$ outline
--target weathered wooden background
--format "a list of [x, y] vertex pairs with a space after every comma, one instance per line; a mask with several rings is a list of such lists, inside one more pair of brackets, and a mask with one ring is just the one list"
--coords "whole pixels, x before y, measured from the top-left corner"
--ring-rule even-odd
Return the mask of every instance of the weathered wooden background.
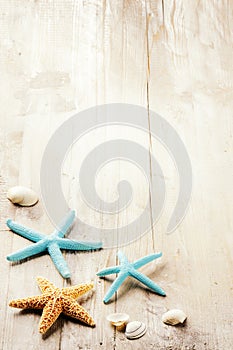
[[[233, 84], [232, 35], [233, 1], [163, 0], [66, 0], [8, 1], [0, 0], [0, 97], [1, 101], [0, 118], [1, 147], [0, 151], [1, 243], [0, 255], [2, 279], [0, 285], [0, 348], [5, 350], [42, 349], [170, 349], [220, 350], [232, 348], [232, 330], [233, 288], [232, 281], [233, 237], [232, 233], [233, 201], [232, 177], [233, 173], [232, 149], [233, 145]], [[9, 231], [5, 224], [6, 217], [10, 217], [25, 225], [49, 233], [53, 228], [41, 202], [31, 208], [16, 208], [6, 198], [6, 191], [11, 186], [19, 184], [30, 186], [40, 193], [40, 163], [44, 148], [55, 129], [71, 115], [92, 106], [111, 102], [132, 103], [148, 107], [161, 115], [176, 129], [186, 146], [192, 162], [194, 183], [191, 203], [184, 221], [172, 235], [166, 235], [165, 230], [178, 193], [177, 175], [169, 156], [152, 140], [134, 131], [128, 133], [139, 142], [147, 142], [148, 151], [161, 158], [166, 178], [167, 194], [164, 212], [154, 229], [139, 240], [123, 248], [131, 260], [156, 251], [163, 251], [163, 259], [157, 264], [148, 265], [146, 273], [166, 290], [168, 297], [162, 298], [143, 288], [134, 280], [127, 280], [113, 303], [105, 306], [101, 300], [110, 283], [95, 276], [96, 270], [116, 263], [116, 249], [92, 253], [66, 253], [66, 258], [73, 273], [72, 284], [95, 280], [95, 292], [81, 300], [96, 320], [96, 328], [92, 329], [61, 316], [45, 338], [38, 333], [39, 313], [31, 312], [23, 313], [8, 307], [9, 299], [39, 294], [35, 279], [39, 275], [50, 278], [58, 287], [65, 284], [46, 255], [13, 266], [4, 258], [8, 254], [30, 243]], [[106, 315], [115, 311], [129, 312], [131, 320], [142, 320], [148, 325], [148, 333], [140, 339], [131, 342], [125, 338], [124, 333], [117, 332], [106, 322]], [[189, 317], [184, 327], [168, 327], [161, 322], [162, 312], [174, 307], [183, 309]], [[107, 129], [102, 134], [97, 132], [83, 141], [82, 147], [74, 146], [75, 161], [83, 157], [88, 146], [114, 137], [116, 131]], [[99, 192], [108, 199], [116, 189], [119, 173], [114, 166], [106, 171], [104, 180], [99, 182]], [[77, 177], [75, 165], [70, 161], [65, 163], [62, 178], [65, 195], [76, 198], [76, 193], [69, 190], [69, 179]], [[143, 207], [146, 194], [141, 179], [136, 186], [141, 193], [135, 206]], [[97, 216], [96, 226], [104, 221]], [[118, 133], [126, 137], [123, 127]], [[119, 163], [118, 169], [124, 169], [125, 164]], [[119, 223], [116, 216], [111, 224]], [[87, 209], [86, 220], [91, 219]], [[85, 216], [85, 209], [79, 211]]]

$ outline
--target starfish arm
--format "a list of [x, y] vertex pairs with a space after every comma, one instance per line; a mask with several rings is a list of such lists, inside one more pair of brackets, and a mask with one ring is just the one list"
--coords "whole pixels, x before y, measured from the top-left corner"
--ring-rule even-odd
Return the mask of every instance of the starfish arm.
[[86, 310], [75, 301], [73, 301], [69, 298], [63, 298], [62, 309], [63, 307], [63, 313], [66, 314], [66, 315], [79, 320], [91, 326], [95, 326], [95, 323], [91, 316], [90, 316]]
[[41, 296], [29, 297], [30, 298], [17, 299], [10, 301], [9, 306], [16, 308], [27, 309], [43, 309], [46, 304], [47, 300], [48, 297], [45, 295], [39, 295]]
[[39, 325], [39, 332], [43, 334], [52, 326], [62, 312], [62, 307], [61, 302], [53, 298], [50, 301], [49, 299], [43, 310]]
[[67, 264], [63, 256], [57, 243], [50, 243], [48, 246], [48, 251], [53, 262], [55, 266], [60, 273], [64, 278], [69, 278], [70, 276], [70, 272]]
[[120, 262], [122, 265], [125, 264], [129, 263], [129, 262], [127, 258], [123, 252], [122, 251], [118, 251], [117, 255], [120, 261]]
[[70, 287], [68, 287], [62, 288], [62, 294], [67, 297], [74, 298], [72, 299], [76, 299], [80, 296], [81, 296], [90, 290], [94, 287], [94, 284], [92, 283], [88, 283], [90, 284], [82, 284]]
[[135, 269], [137, 269], [154, 260], [162, 256], [162, 255], [161, 251], [160, 253], [156, 253], [154, 254], [148, 255], [142, 258], [137, 260], [132, 264]]
[[33, 230], [29, 228], [23, 226], [15, 222], [10, 219], [9, 218], [6, 222], [6, 224], [13, 232], [18, 234], [21, 236], [34, 242], [37, 242], [42, 239], [46, 236]]
[[114, 294], [119, 288], [126, 278], [127, 278], [128, 274], [126, 273], [120, 273], [113, 283], [112, 284], [108, 291], [104, 297], [103, 302], [106, 303], [109, 301]]
[[81, 250], [83, 251], [88, 250], [92, 250], [101, 249], [102, 247], [102, 242], [81, 242], [73, 240], [62, 238], [58, 238], [57, 241], [58, 244], [61, 249], [74, 250]]
[[22, 260], [29, 257], [40, 253], [46, 250], [48, 244], [46, 240], [44, 240], [36, 243], [20, 250], [14, 253], [7, 256], [7, 260], [12, 261], [17, 261]]
[[96, 273], [98, 277], [99, 276], [101, 277], [115, 273], [119, 273], [120, 271], [120, 266], [112, 266], [114, 267], [109, 267], [100, 271]]
[[132, 276], [145, 285], [154, 291], [158, 294], [163, 296], [167, 296], [166, 295], [165, 291], [150, 279], [148, 277], [136, 270], [134, 270], [130, 272], [131, 277]]
[[40, 289], [42, 293], [52, 293], [55, 289], [56, 288], [50, 281], [45, 278], [41, 277], [37, 277], [37, 282]]
[[60, 224], [58, 225], [59, 229], [55, 231], [56, 236], [61, 238], [64, 237], [64, 236], [73, 223], [73, 222], [75, 218], [75, 211], [73, 210], [71, 210], [66, 216]]

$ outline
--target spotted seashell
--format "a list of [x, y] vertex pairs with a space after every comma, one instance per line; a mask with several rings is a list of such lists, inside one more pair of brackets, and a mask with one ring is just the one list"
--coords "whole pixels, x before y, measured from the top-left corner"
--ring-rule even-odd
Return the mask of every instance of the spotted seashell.
[[138, 321], [132, 321], [127, 324], [125, 334], [128, 339], [135, 339], [139, 338], [145, 334], [147, 329], [145, 323]]
[[112, 313], [107, 316], [107, 319], [111, 324], [119, 329], [123, 329], [128, 321], [129, 319], [129, 315], [125, 313]]
[[163, 314], [162, 319], [163, 322], [170, 325], [176, 325], [182, 323], [186, 320], [187, 316], [186, 315], [182, 310], [177, 309], [173, 309]]
[[13, 204], [17, 204], [21, 206], [31, 206], [37, 203], [38, 201], [38, 197], [35, 192], [31, 189], [26, 187], [20, 186], [16, 186], [11, 188], [10, 188], [7, 193], [7, 197]]

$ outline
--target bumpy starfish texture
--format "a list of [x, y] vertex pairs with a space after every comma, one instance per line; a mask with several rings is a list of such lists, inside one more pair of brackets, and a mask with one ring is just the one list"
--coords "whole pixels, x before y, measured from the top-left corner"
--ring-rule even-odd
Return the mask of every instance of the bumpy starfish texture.
[[43, 310], [39, 325], [39, 332], [43, 334], [52, 326], [57, 319], [61, 313], [63, 313], [84, 323], [91, 326], [95, 326], [95, 322], [85, 309], [79, 305], [76, 299], [87, 292], [93, 288], [93, 283], [76, 285], [71, 287], [61, 288], [62, 289], [57, 288], [48, 280], [41, 277], [37, 277], [37, 282], [41, 290], [42, 295], [20, 299], [12, 300], [9, 304], [9, 306], [17, 308], [26, 309], [43, 309]]
[[72, 240], [64, 238], [64, 236], [73, 223], [75, 216], [75, 211], [70, 211], [64, 220], [59, 227], [59, 229], [54, 231], [51, 235], [46, 235], [25, 227], [8, 219], [6, 223], [9, 228], [14, 232], [18, 234], [23, 237], [29, 239], [36, 244], [31, 245], [12, 254], [7, 256], [8, 261], [18, 261], [38, 254], [44, 252], [48, 252], [53, 262], [57, 269], [64, 278], [69, 278], [71, 275], [69, 269], [65, 260], [64, 259], [60, 249], [69, 250], [79, 251], [94, 250], [102, 248], [102, 242], [84, 242]]
[[136, 270], [141, 267], [155, 259], [156, 259], [162, 256], [162, 253], [152, 254], [144, 257], [132, 263], [130, 263], [124, 254], [120, 250], [118, 253], [118, 257], [120, 261], [120, 265], [107, 268], [102, 270], [96, 274], [101, 277], [115, 273], [119, 275], [118, 276], [113, 283], [108, 291], [104, 297], [103, 302], [107, 303], [118, 289], [127, 277], [129, 276], [133, 277], [160, 295], [166, 296], [166, 293], [156, 284], [150, 279], [143, 274]]

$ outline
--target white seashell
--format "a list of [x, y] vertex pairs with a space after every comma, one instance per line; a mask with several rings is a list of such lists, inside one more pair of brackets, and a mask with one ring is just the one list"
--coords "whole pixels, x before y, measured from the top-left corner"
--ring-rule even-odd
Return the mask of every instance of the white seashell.
[[122, 329], [124, 328], [129, 319], [129, 315], [125, 313], [112, 313], [114, 314], [109, 314], [107, 317], [107, 319], [111, 324], [119, 329], [119, 328]]
[[182, 310], [177, 309], [173, 309], [163, 314], [162, 319], [163, 322], [170, 325], [176, 325], [182, 323], [186, 320], [187, 316], [186, 315]]
[[125, 334], [128, 339], [135, 339], [139, 338], [145, 334], [147, 329], [145, 323], [138, 321], [133, 321], [127, 324]]
[[21, 206], [31, 206], [37, 203], [38, 201], [38, 197], [34, 191], [28, 188], [21, 186], [17, 186], [10, 188], [7, 193], [7, 198], [14, 204], [18, 204]]

